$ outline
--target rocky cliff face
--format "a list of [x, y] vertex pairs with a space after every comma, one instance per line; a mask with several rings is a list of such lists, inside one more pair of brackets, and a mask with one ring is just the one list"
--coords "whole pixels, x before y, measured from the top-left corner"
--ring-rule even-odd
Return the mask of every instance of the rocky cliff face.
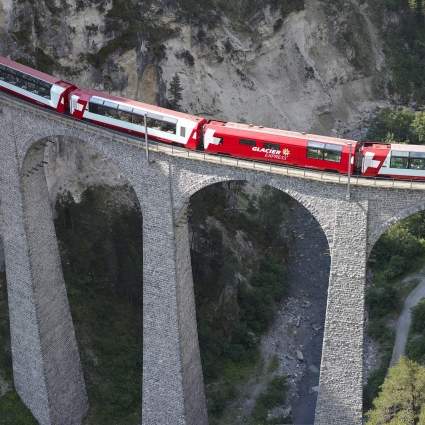
[[166, 104], [169, 84], [175, 73], [179, 75], [183, 89], [182, 109], [195, 113], [227, 120], [234, 120], [292, 129], [330, 134], [339, 134], [354, 127], [377, 106], [385, 103], [385, 60], [382, 50], [382, 42], [367, 1], [357, 0], [306, 0], [276, 1], [239, 0], [231, 6], [220, 0], [208, 0], [199, 4], [190, 0], [39, 0], [0, 0], [0, 53], [76, 82], [83, 86], [100, 88], [122, 95], [154, 103]]

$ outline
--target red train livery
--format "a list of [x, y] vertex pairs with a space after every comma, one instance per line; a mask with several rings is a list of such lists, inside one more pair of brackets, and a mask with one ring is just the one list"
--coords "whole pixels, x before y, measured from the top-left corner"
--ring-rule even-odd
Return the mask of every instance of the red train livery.
[[354, 160], [356, 147], [358, 143], [354, 141], [315, 135], [305, 134], [244, 124], [227, 122], [212, 121], [204, 126], [204, 148], [206, 152], [235, 156], [242, 158], [271, 162], [275, 163], [337, 172], [346, 174], [348, 171], [350, 158], [351, 156], [351, 172], [354, 172]]
[[369, 177], [387, 177], [397, 179], [425, 179], [425, 146], [407, 145], [355, 141], [295, 132], [231, 122], [209, 121], [204, 118], [163, 108], [108, 94], [100, 91], [81, 89], [72, 84], [0, 56], [0, 90], [44, 107], [56, 110], [57, 112], [70, 115], [77, 119], [90, 121], [96, 124], [142, 137], [147, 133], [149, 138], [162, 142], [204, 151], [208, 153], [306, 168], [335, 172], [343, 174], [351, 173]]

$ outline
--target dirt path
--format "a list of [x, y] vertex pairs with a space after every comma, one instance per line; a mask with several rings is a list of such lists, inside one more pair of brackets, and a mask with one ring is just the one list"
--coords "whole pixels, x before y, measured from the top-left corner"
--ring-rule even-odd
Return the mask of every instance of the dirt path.
[[393, 366], [405, 352], [406, 345], [412, 318], [411, 309], [417, 305], [421, 299], [425, 297], [425, 269], [415, 274], [408, 276], [405, 280], [409, 280], [416, 279], [420, 280], [419, 284], [410, 292], [404, 303], [403, 309], [399, 317], [396, 327], [396, 338], [392, 356], [390, 366]]

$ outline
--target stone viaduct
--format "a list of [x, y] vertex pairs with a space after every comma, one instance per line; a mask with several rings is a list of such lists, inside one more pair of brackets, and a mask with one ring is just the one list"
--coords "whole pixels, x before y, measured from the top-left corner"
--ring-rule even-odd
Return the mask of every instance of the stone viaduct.
[[425, 208], [425, 184], [378, 182], [353, 178], [351, 184], [351, 196], [347, 198], [347, 177], [237, 161], [229, 158], [223, 159], [152, 144], [148, 163], [143, 143], [116, 133], [49, 112], [0, 94], [0, 234], [3, 239], [8, 287], [14, 380], [19, 395], [41, 425], [80, 424], [88, 403], [76, 340], [63, 277], [44, 171], [42, 165], [45, 145], [55, 136], [65, 136], [70, 143], [80, 140], [116, 165], [134, 189], [141, 206], [143, 218], [143, 363], [142, 425], [207, 425], [207, 417], [198, 342], [186, 212], [191, 195], [212, 183], [234, 180], [244, 180], [272, 186], [290, 195], [308, 209], [322, 227], [330, 246], [331, 265], [315, 425], [360, 425], [362, 421], [362, 398], [365, 279], [367, 256], [379, 236], [394, 222]]

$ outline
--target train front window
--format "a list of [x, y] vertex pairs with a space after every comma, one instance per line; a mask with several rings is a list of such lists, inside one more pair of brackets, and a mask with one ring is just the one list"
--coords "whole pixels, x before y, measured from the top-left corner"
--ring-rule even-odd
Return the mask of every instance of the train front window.
[[391, 153], [390, 168], [408, 169], [409, 167], [409, 152], [401, 151], [392, 151]]

